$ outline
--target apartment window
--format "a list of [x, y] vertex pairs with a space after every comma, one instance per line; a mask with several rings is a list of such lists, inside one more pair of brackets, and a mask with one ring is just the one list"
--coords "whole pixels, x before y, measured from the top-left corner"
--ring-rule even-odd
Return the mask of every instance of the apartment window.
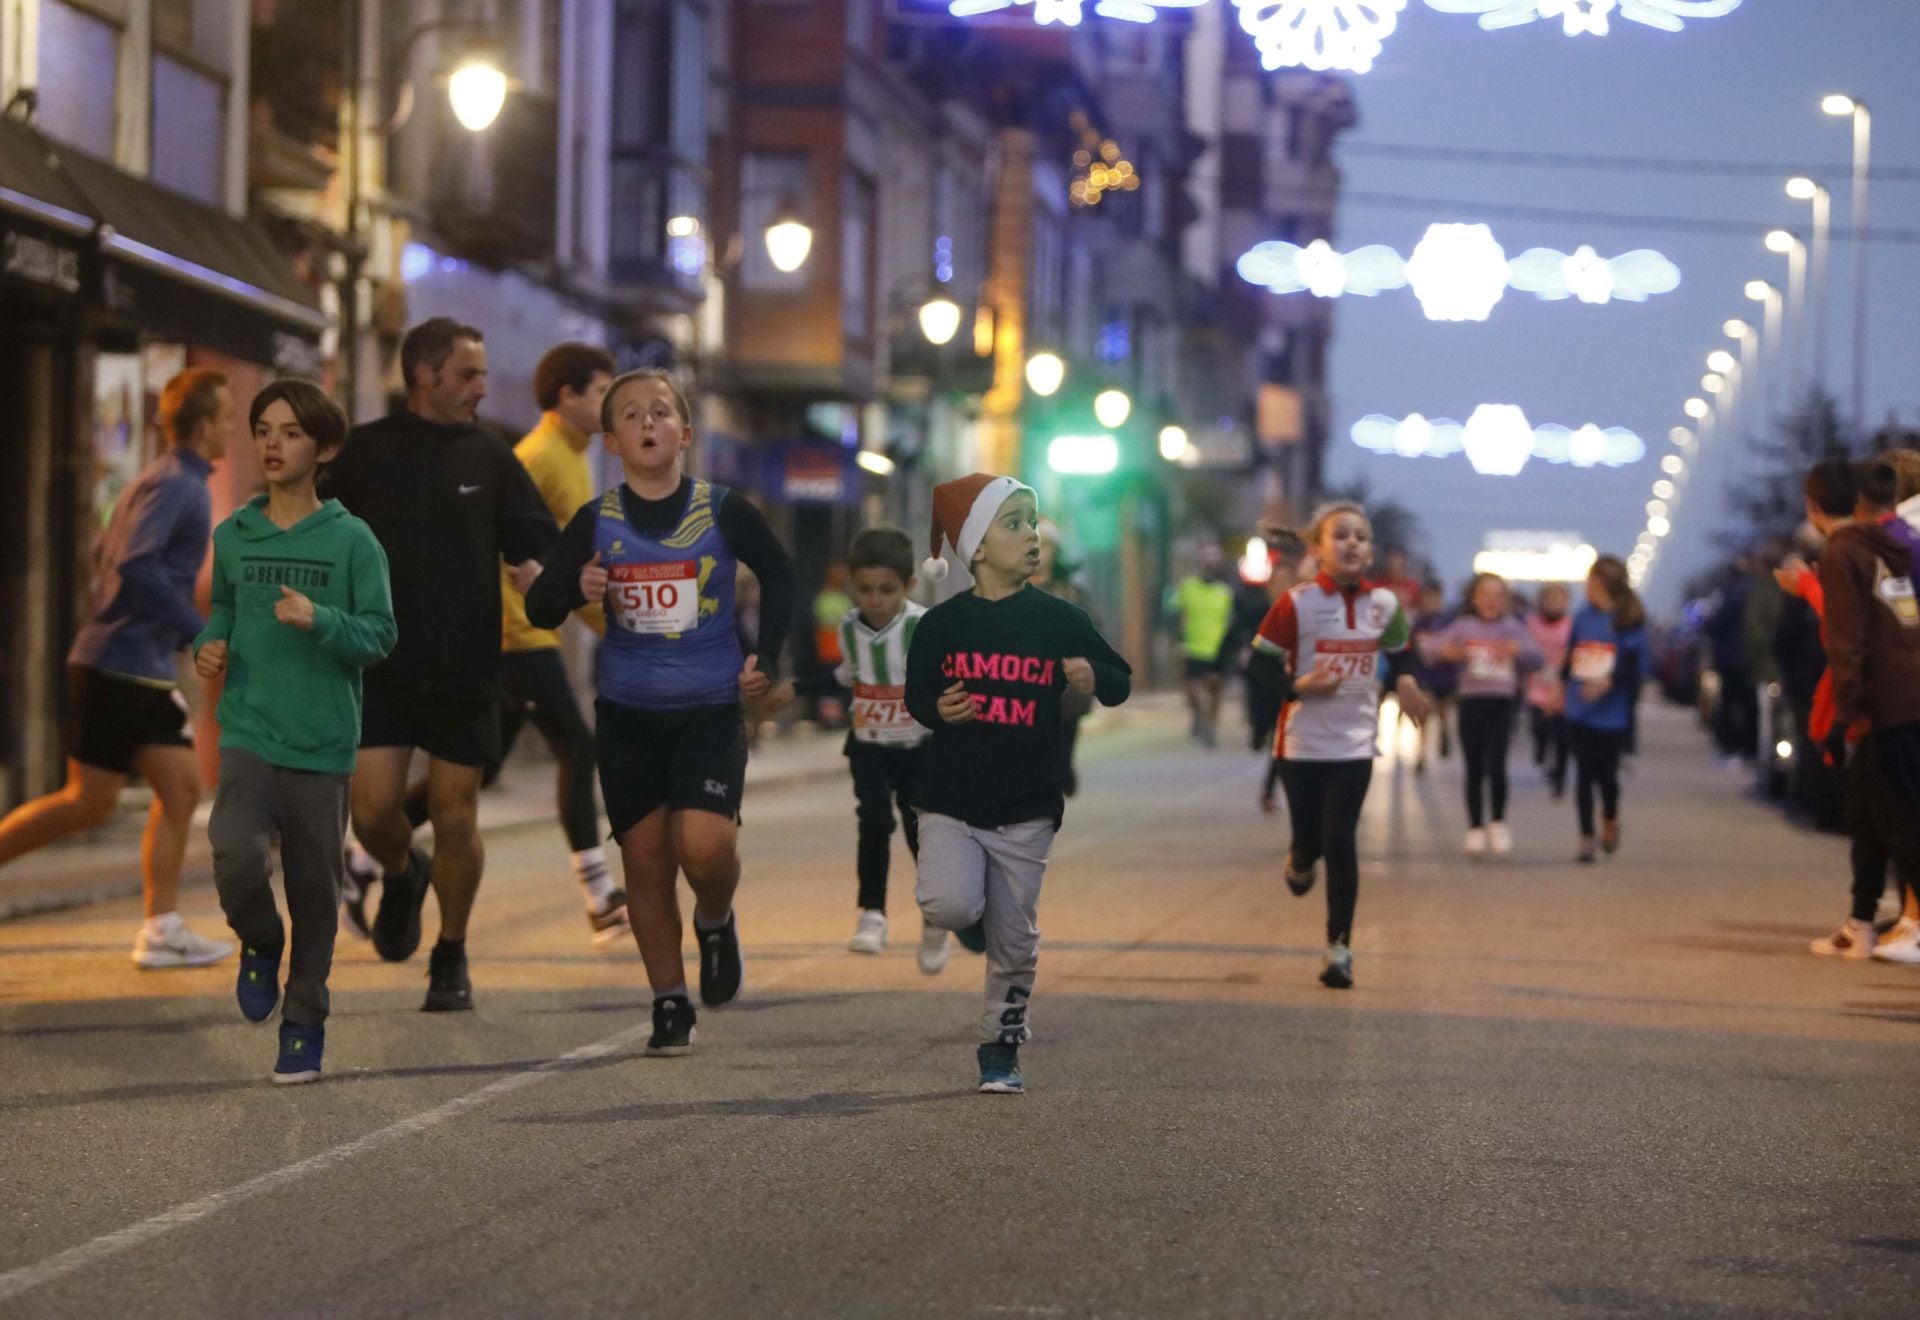
[[[809, 271], [818, 264], [817, 254], [793, 273], [784, 273], [773, 266], [765, 245], [765, 232], [785, 202], [805, 207], [805, 200], [812, 194], [810, 161], [804, 153], [751, 152], [742, 157], [740, 207], [742, 248], [740, 270], [741, 288], [754, 291], [798, 291], [806, 289]], [[818, 232], [822, 227], [820, 216], [803, 211], [802, 216]]]
[[875, 191], [872, 182], [863, 175], [849, 171], [843, 175], [841, 227], [841, 278], [843, 331], [848, 338], [863, 341], [871, 339], [873, 331], [873, 280], [872, 276]]
[[116, 94], [120, 30], [116, 25], [61, 0], [44, 0], [39, 11], [38, 125], [49, 134], [95, 155], [113, 158], [116, 126]]
[[182, 60], [156, 51], [153, 64], [151, 177], [159, 183], [212, 205], [220, 205], [223, 196], [222, 177], [225, 158], [223, 121], [227, 91], [224, 81], [204, 72]]
[[664, 271], [694, 282], [703, 268], [708, 211], [706, 182], [708, 64], [706, 11], [692, 0], [616, 0], [612, 60], [616, 72], [609, 176], [611, 217], [610, 273], [617, 279], [646, 279]]

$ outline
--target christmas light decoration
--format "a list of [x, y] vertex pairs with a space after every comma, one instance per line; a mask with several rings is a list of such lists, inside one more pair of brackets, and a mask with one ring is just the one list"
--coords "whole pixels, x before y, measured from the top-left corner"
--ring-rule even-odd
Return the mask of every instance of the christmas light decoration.
[[1461, 444], [1475, 470], [1485, 475], [1512, 476], [1520, 472], [1533, 452], [1534, 435], [1522, 409], [1515, 405], [1481, 404], [1470, 416], [1461, 433]]
[[[1530, 428], [1521, 464], [1529, 457], [1558, 465], [1624, 467], [1640, 461], [1648, 451], [1644, 440], [1630, 429], [1589, 424], [1576, 429], [1553, 424]], [[1416, 412], [1400, 419], [1373, 413], [1354, 423], [1349, 434], [1354, 443], [1373, 452], [1411, 458], [1445, 457], [1468, 450], [1468, 425], [1449, 419], [1430, 419]], [[1515, 407], [1504, 413], [1497, 404], [1475, 410], [1482, 425], [1473, 442], [1483, 448], [1477, 461], [1469, 450], [1469, 458], [1481, 472], [1513, 465], [1512, 452], [1520, 446], [1511, 418], [1524, 415]], [[1488, 457], [1486, 441], [1499, 453]]]
[[1589, 304], [1604, 305], [1615, 299], [1638, 302], [1676, 289], [1682, 280], [1679, 268], [1661, 253], [1648, 249], [1637, 249], [1611, 259], [1602, 258], [1592, 246], [1580, 246], [1572, 255], [1546, 248], [1528, 249], [1510, 263], [1509, 280], [1512, 287], [1550, 301], [1572, 297]]
[[1384, 39], [1392, 34], [1408, 0], [1234, 0], [1242, 28], [1252, 36], [1266, 70], [1301, 67], [1317, 71], [1344, 70], [1365, 74], [1382, 51]]
[[1406, 264], [1406, 276], [1428, 319], [1440, 321], [1484, 321], [1504, 294], [1509, 275], [1506, 255], [1485, 224], [1437, 224], [1430, 226]]
[[1382, 291], [1406, 286], [1405, 260], [1391, 248], [1381, 245], [1370, 245], [1342, 255], [1323, 240], [1315, 240], [1304, 248], [1288, 242], [1273, 241], [1257, 244], [1239, 259], [1235, 267], [1243, 279], [1279, 294], [1306, 291], [1318, 297], [1333, 298], [1349, 294], [1371, 297]]
[[1046, 26], [1056, 24], [1073, 27], [1079, 26], [1083, 17], [1083, 0], [953, 0], [948, 11], [957, 17], [973, 17], [1023, 5], [1031, 5], [1035, 25]]
[[1444, 13], [1480, 15], [1479, 26], [1489, 31], [1560, 18], [1566, 36], [1607, 35], [1611, 29], [1611, 16], [1617, 13], [1620, 18], [1671, 32], [1683, 31], [1686, 19], [1719, 18], [1739, 7], [1743, 0], [1426, 0], [1428, 7]]

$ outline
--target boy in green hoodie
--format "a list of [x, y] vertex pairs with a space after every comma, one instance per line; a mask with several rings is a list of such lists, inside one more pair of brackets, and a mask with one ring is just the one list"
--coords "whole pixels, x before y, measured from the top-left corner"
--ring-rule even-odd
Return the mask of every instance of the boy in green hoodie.
[[193, 646], [201, 677], [227, 676], [217, 715], [222, 729], [220, 777], [209, 827], [217, 887], [226, 918], [243, 945], [236, 994], [243, 1016], [255, 1022], [267, 1021], [280, 997], [279, 973], [286, 937], [270, 883], [272, 839], [278, 836], [293, 937], [274, 1083], [319, 1080], [329, 1002], [327, 985], [338, 921], [349, 788], [361, 726], [361, 671], [389, 653], [397, 639], [385, 554], [368, 526], [335, 500], [320, 501], [314, 488], [319, 467], [338, 454], [347, 432], [345, 415], [317, 385], [287, 378], [262, 389], [250, 408], [251, 433], [268, 488], [215, 529], [211, 619]]

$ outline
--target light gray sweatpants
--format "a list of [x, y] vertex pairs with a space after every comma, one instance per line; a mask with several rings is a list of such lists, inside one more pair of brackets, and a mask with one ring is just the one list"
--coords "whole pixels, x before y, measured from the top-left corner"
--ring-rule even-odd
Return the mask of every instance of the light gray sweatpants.
[[948, 816], [923, 811], [919, 815], [920, 843], [916, 896], [925, 921], [938, 928], [958, 931], [984, 921], [986, 970], [982, 1041], [1018, 1046], [1028, 1038], [1028, 1011], [1037, 964], [1039, 933], [1036, 923], [1037, 902], [1055, 833], [1054, 823], [1045, 819], [998, 827], [975, 827]]
[[283, 943], [285, 935], [270, 881], [272, 872], [271, 843], [276, 833], [280, 839], [283, 882], [293, 930], [282, 1014], [285, 1021], [310, 1026], [323, 1026], [329, 1011], [328, 981], [339, 920], [350, 775], [288, 770], [239, 748], [222, 748], [220, 776], [209, 825], [217, 890], [229, 925], [245, 946], [266, 950]]

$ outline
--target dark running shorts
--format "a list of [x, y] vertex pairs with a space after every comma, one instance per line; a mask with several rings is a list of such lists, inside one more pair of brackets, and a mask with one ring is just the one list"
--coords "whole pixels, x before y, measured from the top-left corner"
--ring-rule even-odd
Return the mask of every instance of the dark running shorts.
[[419, 748], [430, 756], [459, 766], [486, 767], [500, 761], [500, 728], [498, 699], [473, 700], [442, 695], [369, 671], [363, 677], [362, 729], [359, 744], [360, 748], [395, 747]]
[[657, 810], [701, 810], [737, 820], [742, 802], [748, 745], [741, 710], [736, 704], [679, 711], [647, 711], [600, 700], [596, 704], [596, 751], [605, 809], [615, 839]]
[[1225, 673], [1225, 658], [1222, 654], [1211, 659], [1202, 659], [1189, 656], [1185, 658], [1185, 678], [1190, 681], [1220, 676]]
[[82, 764], [125, 775], [133, 775], [135, 755], [146, 746], [190, 747], [185, 701], [177, 689], [157, 687], [76, 664], [68, 668], [67, 754]]

